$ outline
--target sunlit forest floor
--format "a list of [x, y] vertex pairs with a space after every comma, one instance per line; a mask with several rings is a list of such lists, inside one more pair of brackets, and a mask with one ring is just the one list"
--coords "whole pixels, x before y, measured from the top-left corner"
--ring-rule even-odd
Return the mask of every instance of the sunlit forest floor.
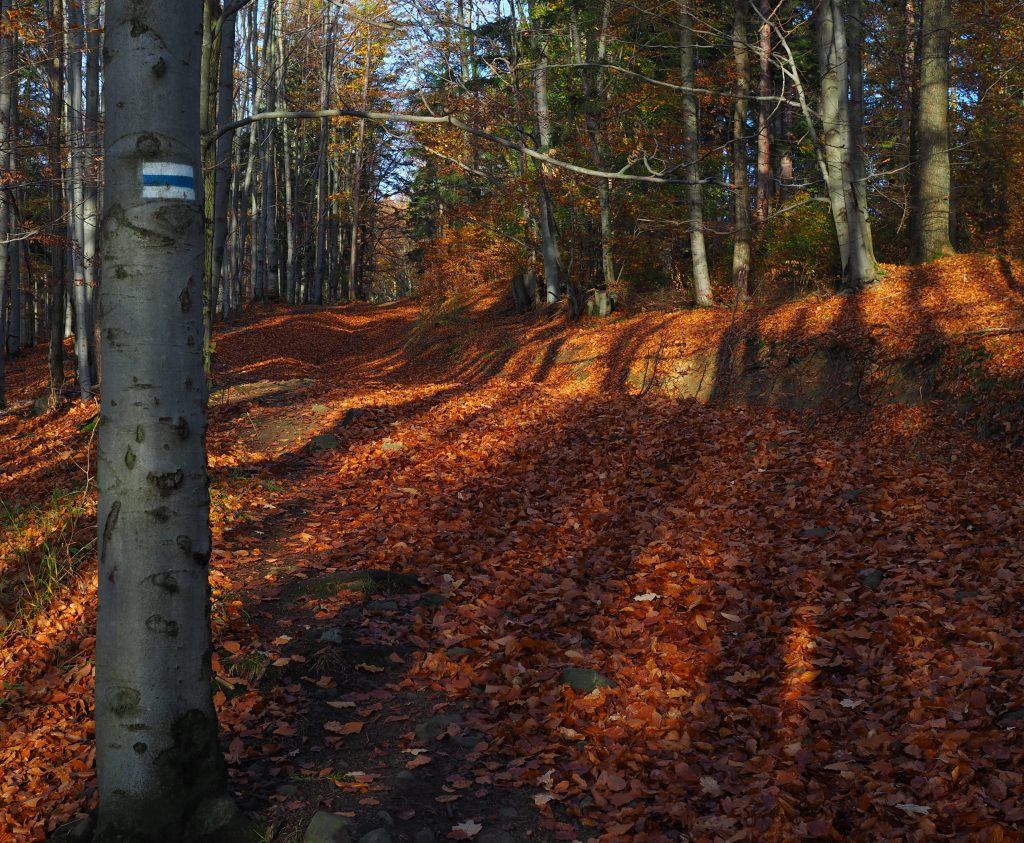
[[[394, 841], [474, 840], [1019, 840], [1024, 834], [1024, 535], [1024, 270], [1010, 261], [961, 256], [918, 269], [896, 269], [868, 292], [739, 310], [628, 312], [569, 326], [557, 310], [514, 316], [502, 287], [428, 311], [415, 302], [323, 309], [257, 308], [219, 332], [209, 438], [215, 541], [213, 572], [216, 696], [234, 791], [271, 840], [296, 841], [318, 809], [349, 819], [356, 836], [383, 827]], [[0, 418], [0, 608], [6, 628], [0, 660], [0, 840], [37, 838], [95, 807], [91, 738], [95, 406], [76, 404], [54, 415], [29, 415], [46, 379], [41, 350], [10, 363], [11, 412]]]

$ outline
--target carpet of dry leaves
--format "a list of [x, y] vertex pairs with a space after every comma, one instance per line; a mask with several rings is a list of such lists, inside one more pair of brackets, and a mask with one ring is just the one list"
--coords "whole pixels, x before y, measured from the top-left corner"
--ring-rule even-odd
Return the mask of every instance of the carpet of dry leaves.
[[[414, 656], [402, 688], [447, 695], [471, 704], [486, 740], [463, 775], [483, 787], [520, 787], [530, 792], [545, 839], [620, 841], [859, 840], [1024, 840], [1023, 458], [1013, 418], [1000, 418], [1006, 435], [981, 442], [943, 406], [875, 407], [830, 415], [709, 406], [635, 390], [623, 375], [649, 344], [712, 348], [738, 317], [728, 311], [643, 313], [572, 327], [553, 314], [512, 317], [497, 291], [448, 319], [424, 317], [413, 303], [317, 310], [256, 309], [218, 336], [216, 384], [209, 439], [216, 545], [213, 576], [218, 664], [252, 653], [277, 661], [282, 647], [253, 634], [241, 609], [288, 585], [275, 567], [288, 555], [307, 566], [408, 570], [451, 598], [407, 629]], [[27, 412], [45, 379], [43, 357], [31, 354], [11, 364], [12, 413], [0, 417], [0, 499], [35, 507], [0, 536], [0, 607], [9, 623], [0, 657], [0, 840], [34, 840], [94, 805], [91, 703], [95, 568], [67, 576], [44, 610], [25, 621], [15, 601], [47, 542], [55, 541], [69, 499], [81, 504], [71, 536], [83, 548], [90, 540], [92, 433], [80, 429], [96, 410], [83, 404], [34, 420]], [[764, 335], [797, 344], [837, 335], [900, 352], [928, 337], [979, 351], [994, 384], [1020, 383], [1024, 365], [1024, 310], [1019, 267], [993, 257], [958, 257], [918, 270], [893, 270], [884, 283], [859, 296], [813, 299], [743, 314]], [[224, 670], [224, 681], [242, 693], [218, 695], [230, 761], [274, 750], [274, 734], [287, 734], [287, 700]], [[615, 684], [583, 695], [561, 683], [562, 670], [575, 666], [598, 671]], [[588, 371], [557, 362], [565, 347], [593, 352]], [[329, 432], [339, 447], [312, 453], [308, 441]]]

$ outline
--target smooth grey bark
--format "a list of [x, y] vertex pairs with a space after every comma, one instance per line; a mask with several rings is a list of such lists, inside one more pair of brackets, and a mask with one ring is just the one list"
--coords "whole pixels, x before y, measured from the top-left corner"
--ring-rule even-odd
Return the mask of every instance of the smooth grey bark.
[[286, 264], [284, 298], [288, 303], [296, 303], [298, 260], [296, 238], [296, 204], [294, 194], [294, 184], [297, 178], [292, 172], [293, 131], [289, 123], [285, 122], [282, 127], [283, 178], [285, 198], [286, 240]]
[[921, 0], [920, 75], [918, 105], [915, 115], [916, 164], [915, 175], [912, 257], [915, 262], [928, 261], [954, 252], [950, 236], [951, 196], [948, 113], [949, 94], [950, 0]]
[[694, 37], [695, 23], [692, 8], [692, 0], [680, 0], [680, 49], [683, 123], [682, 128], [683, 141], [682, 147], [687, 183], [686, 187], [691, 257], [695, 302], [697, 306], [709, 306], [713, 304], [704, 232], [703, 205], [703, 194], [700, 171], [698, 109], [697, 96], [692, 92], [695, 85], [696, 49]]
[[[219, 57], [222, 9], [218, 0], [203, 0], [203, 34], [200, 73], [200, 94], [199, 98], [200, 132], [202, 139], [212, 136], [217, 126], [217, 81], [220, 64]], [[213, 315], [216, 309], [216, 288], [213, 273], [213, 248], [215, 221], [215, 148], [203, 144], [202, 149], [204, 159], [202, 171], [204, 204], [204, 231], [203, 318], [204, 332], [203, 341], [205, 366], [208, 375], [212, 369], [212, 339]]]
[[[561, 292], [560, 268], [561, 257], [550, 194], [546, 182], [543, 163], [538, 168], [538, 212], [541, 240], [541, 251], [544, 268], [546, 299], [548, 303], [557, 302]], [[548, 73], [547, 38], [539, 32], [534, 37], [537, 58], [534, 73], [534, 91], [539, 151], [546, 154], [551, 150], [552, 134], [548, 87]]]
[[750, 66], [747, 39], [748, 0], [734, 0], [733, 52], [736, 75], [736, 96], [733, 108], [732, 143], [733, 167], [733, 209], [734, 235], [732, 276], [735, 302], [745, 301], [749, 294], [749, 278], [751, 266], [751, 235], [749, 201], [748, 165], [746, 147], [746, 134], [748, 110], [748, 96], [750, 85]]
[[[847, 67], [844, 60], [840, 66], [836, 50], [837, 37], [834, 31], [834, 0], [821, 0], [815, 15], [815, 25], [818, 47], [820, 86], [819, 108], [822, 126], [824, 154], [826, 166], [825, 180], [840, 253], [842, 269], [845, 278], [850, 262], [850, 228], [848, 220], [849, 206], [845, 190], [844, 167], [849, 168], [849, 131], [846, 117], [847, 89]], [[841, 41], [845, 52], [845, 37]]]
[[[188, 820], [211, 799], [226, 794], [226, 771], [217, 740], [217, 723], [211, 693], [208, 566], [210, 555], [209, 502], [205, 449], [206, 383], [203, 367], [203, 305], [204, 227], [198, 104], [202, 12], [199, 3], [171, 4], [156, 0], [110, 0], [107, 11], [105, 173], [107, 198], [102, 218], [103, 261], [108, 270], [102, 292], [104, 381], [98, 463], [99, 601], [96, 648], [96, 730], [99, 801], [96, 841], [177, 842], [187, 838]], [[197, 191], [145, 196], [141, 175], [143, 165], [178, 165], [191, 173]]]
[[849, 99], [849, 66], [845, 8], [841, 0], [822, 0], [815, 13], [815, 20], [821, 89], [819, 103], [823, 136], [826, 181], [843, 267], [843, 287], [857, 289], [875, 281], [880, 277], [880, 270], [873, 253], [867, 209], [859, 204], [853, 162]]
[[[290, 126], [286, 122], [281, 128], [281, 169], [274, 179], [283, 182], [285, 199], [284, 221], [285, 225], [283, 272], [283, 284], [279, 284], [279, 290], [286, 301], [294, 302], [297, 283], [298, 262], [296, 238], [296, 223], [293, 211], [293, 179], [291, 155], [292, 134]], [[275, 66], [277, 70], [277, 101], [286, 106], [286, 90], [288, 54], [285, 47], [283, 12], [283, 4], [277, 6], [277, 23], [275, 29]]]
[[[64, 214], [63, 165], [61, 150], [63, 135], [62, 129], [64, 116], [64, 58], [63, 41], [64, 21], [62, 0], [47, 0], [45, 8], [49, 33], [54, 47], [46, 65], [49, 97], [47, 123], [47, 155], [52, 174], [50, 189], [50, 219], [61, 220]], [[50, 250], [50, 289], [48, 356], [49, 406], [54, 407], [59, 403], [64, 380], [64, 320], [66, 296], [65, 271], [66, 252], [62, 243], [55, 238]]]
[[94, 385], [99, 381], [101, 357], [98, 352], [98, 338], [99, 326], [97, 317], [98, 287], [101, 280], [97, 258], [98, 240], [98, 218], [101, 194], [97, 170], [101, 152], [101, 140], [99, 131], [101, 55], [101, 0], [85, 0], [83, 8], [85, 28], [86, 61], [85, 78], [84, 139], [84, 160], [83, 164], [84, 192], [82, 214], [84, 276], [92, 330], [89, 334], [90, 379]]
[[757, 147], [757, 173], [755, 211], [755, 218], [760, 224], [767, 220], [771, 195], [771, 157], [772, 153], [771, 136], [771, 127], [772, 105], [770, 100], [772, 84], [772, 33], [770, 19], [772, 8], [772, 0], [759, 0], [758, 51], [759, 55], [758, 104]]
[[[253, 296], [258, 299], [265, 298], [269, 285], [268, 279], [272, 263], [276, 271], [276, 260], [270, 260], [274, 250], [274, 241], [271, 184], [272, 186], [273, 138], [272, 128], [269, 124], [260, 128], [257, 133], [261, 175], [258, 202], [254, 196], [253, 209], [258, 216], [256, 239], [256, 252], [253, 264]], [[269, 108], [274, 107], [276, 92], [275, 70], [273, 55], [275, 51], [273, 38], [274, 0], [266, 0], [264, 17], [263, 50], [265, 83], [262, 88], [264, 105]]]
[[870, 265], [872, 280], [881, 276], [874, 258], [873, 239], [868, 212], [867, 173], [864, 123], [865, 119], [863, 51], [864, 34], [863, 17], [863, 0], [848, 0], [847, 33], [849, 76], [850, 151], [852, 183], [863, 250], [862, 263]]
[[[0, 341], [0, 352], [6, 347], [8, 354], [17, 354], [25, 344], [30, 344], [26, 303], [27, 297], [23, 296], [21, 271], [23, 239], [19, 231], [17, 188], [9, 188], [11, 201], [7, 204], [8, 230], [11, 241], [8, 248], [8, 261], [10, 268], [10, 316], [6, 338]], [[10, 35], [10, 60], [8, 76], [5, 81], [10, 87], [6, 150], [6, 168], [9, 173], [17, 172], [18, 83], [16, 71], [18, 50], [18, 40], [16, 35]], [[3, 388], [0, 384], [0, 403], [1, 407]], [[0, 305], [0, 315], [4, 311]]]
[[[329, 179], [328, 142], [330, 134], [330, 127], [328, 119], [321, 119], [317, 163], [317, 209], [315, 231], [315, 258], [312, 284], [315, 304], [321, 303], [325, 280], [328, 239], [328, 213]], [[324, 47], [321, 65], [320, 90], [320, 107], [323, 111], [330, 107], [330, 92], [333, 79], [334, 17], [325, 8], [322, 32]]]
[[69, 41], [67, 123], [67, 135], [70, 140], [68, 199], [70, 211], [68, 217], [72, 275], [71, 299], [74, 318], [74, 344], [76, 359], [76, 373], [80, 397], [84, 401], [92, 398], [92, 368], [90, 361], [92, 326], [92, 304], [85, 272], [85, 224], [84, 220], [85, 200], [84, 113], [82, 64], [85, 47], [83, 10], [72, 0], [68, 0], [65, 16]]
[[[577, 63], [582, 65], [586, 61], [587, 66], [581, 70], [581, 91], [583, 96], [586, 134], [588, 138], [591, 162], [596, 170], [604, 169], [603, 141], [601, 126], [597, 118], [605, 73], [601, 68], [607, 58], [607, 47], [611, 5], [610, 0], [604, 0], [601, 5], [600, 21], [596, 32], [587, 30], [585, 53], [577, 35], [575, 50]], [[609, 288], [615, 284], [616, 276], [612, 243], [613, 237], [611, 215], [611, 187], [609, 179], [597, 178], [601, 246], [601, 274], [604, 287]]]
[[[263, 136], [263, 128], [255, 125], [249, 127], [248, 138], [248, 151], [244, 189], [249, 206], [249, 285], [251, 296], [255, 301], [262, 297], [262, 287], [261, 252], [259, 244], [260, 234], [262, 230], [257, 197], [258, 193], [257, 178], [258, 153]], [[251, 76], [251, 112], [255, 113], [259, 108], [259, 83], [257, 53], [258, 21], [257, 4], [252, 4], [247, 32], [247, 62]]]
[[[212, 252], [210, 290], [211, 302], [207, 335], [212, 331], [212, 318], [216, 308], [217, 291], [221, 290], [222, 314], [228, 310], [227, 292], [223, 281], [224, 277], [225, 247], [228, 229], [229, 181], [233, 133], [227, 132], [217, 138], [215, 151], [213, 211]], [[219, 63], [217, 86], [217, 125], [223, 126], [232, 120], [236, 15], [232, 13], [222, 17], [220, 28]]]
[[[353, 163], [353, 171], [349, 249], [349, 270], [348, 275], [350, 292], [353, 297], [360, 298], [362, 293], [360, 279], [358, 272], [361, 258], [360, 227], [362, 177], [366, 124], [365, 118], [359, 121], [356, 151]], [[362, 100], [363, 109], [367, 108], [371, 63], [371, 48], [372, 44], [371, 27], [367, 22], [364, 58]]]

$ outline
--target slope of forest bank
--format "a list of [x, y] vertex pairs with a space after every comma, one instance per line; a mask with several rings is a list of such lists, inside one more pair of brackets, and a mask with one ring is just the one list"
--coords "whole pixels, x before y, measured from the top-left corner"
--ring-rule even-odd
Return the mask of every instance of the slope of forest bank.
[[[867, 293], [758, 309], [631, 313], [569, 326], [554, 312], [515, 317], [497, 285], [480, 303], [425, 313], [414, 302], [323, 309], [257, 308], [219, 333], [209, 435], [214, 529], [213, 614], [217, 702], [234, 791], [273, 841], [297, 840], [316, 811], [333, 812], [350, 824], [354, 838], [383, 827], [395, 842], [419, 839], [664, 841], [679, 840], [1009, 840], [1024, 834], [1022, 631], [1021, 453], [1004, 396], [1018, 401], [1021, 371], [1019, 267], [988, 258], [964, 257], [890, 275]], [[91, 712], [95, 570], [93, 536], [94, 406], [78, 403], [35, 418], [30, 405], [45, 386], [45, 360], [28, 354], [11, 367], [14, 410], [0, 418], [0, 494], [5, 506], [0, 546], [0, 605], [6, 618], [0, 661], [0, 839], [34, 839], [95, 807]], [[675, 399], [664, 372], [711, 348], [748, 378], [743, 349], [750, 336], [764, 355], [751, 371], [777, 371], [836, 347], [858, 365], [864, 348], [889, 375], [913, 359], [935, 375], [922, 398], [966, 395], [970, 402], [914, 400], [876, 385], [868, 366], [857, 400], [807, 401], [805, 409], [736, 406], [725, 391], [700, 394], [722, 405]], [[970, 424], [949, 423], [962, 409]]]
[[584, 321], [578, 329], [568, 328], [542, 310], [524, 327], [522, 318], [507, 315], [512, 304], [499, 284], [470, 306], [448, 301], [425, 320], [431, 329], [416, 337], [422, 346], [450, 357], [462, 376], [497, 371], [514, 378], [569, 381], [638, 393], [655, 392], [712, 403], [813, 411], [816, 417], [829, 410], [891, 414], [892, 407], [918, 409], [905, 417], [939, 413], [969, 426], [977, 436], [1024, 442], [1024, 267], [1010, 258], [962, 255], [919, 266], [889, 266], [884, 281], [851, 295], [816, 296], [769, 306], [664, 312], [642, 309]]

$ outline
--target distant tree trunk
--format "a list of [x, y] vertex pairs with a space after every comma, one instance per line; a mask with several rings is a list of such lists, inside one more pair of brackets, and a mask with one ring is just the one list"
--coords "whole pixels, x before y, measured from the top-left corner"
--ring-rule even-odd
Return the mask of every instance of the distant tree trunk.
[[[221, 290], [222, 314], [227, 310], [227, 290], [223, 280], [225, 276], [225, 250], [227, 238], [231, 158], [233, 133], [228, 132], [218, 137], [215, 149], [212, 245], [211, 275], [209, 282], [210, 309], [205, 330], [207, 337], [212, 335], [213, 317], [216, 311], [217, 291]], [[232, 118], [236, 21], [236, 13], [223, 15], [220, 26], [217, 90], [216, 121], [218, 127], [230, 122]]]
[[205, 241], [203, 286], [204, 320], [203, 342], [205, 367], [209, 377], [212, 366], [212, 335], [213, 319], [216, 308], [216, 288], [213, 274], [215, 213], [216, 148], [207, 145], [206, 140], [213, 135], [217, 121], [219, 57], [220, 51], [222, 10], [219, 0], [203, 0], [203, 35], [201, 60], [199, 109], [200, 115], [201, 151], [203, 158], [204, 235]]
[[916, 182], [913, 224], [912, 258], [917, 263], [952, 254], [954, 250], [950, 238], [950, 178], [948, 118], [949, 84], [950, 9], [949, 0], [922, 0], [921, 14], [920, 86], [916, 119]]
[[[21, 254], [23, 244], [17, 215], [18, 193], [17, 188], [10, 188], [10, 200], [7, 204], [8, 230], [11, 241], [9, 245], [10, 283], [10, 318], [6, 340], [0, 340], [0, 357], [5, 346], [9, 354], [15, 354], [30, 342], [26, 312], [27, 297], [23, 295], [22, 265]], [[11, 35], [9, 48], [11, 75], [9, 81], [11, 90], [7, 125], [6, 168], [10, 174], [17, 173], [18, 86], [16, 77], [18, 40], [16, 35]], [[0, 407], [3, 399], [3, 387], [0, 383]], [[0, 315], [5, 311], [0, 305]]]
[[[317, 163], [317, 209], [315, 229], [315, 257], [313, 277], [313, 288], [316, 303], [320, 303], [324, 287], [328, 238], [328, 201], [329, 191], [328, 142], [330, 134], [330, 125], [327, 119], [321, 119]], [[330, 93], [332, 82], [334, 33], [333, 18], [325, 8], [322, 32], [324, 43], [324, 51], [321, 64], [320, 93], [320, 109], [325, 110], [330, 108]]]
[[749, 279], [751, 263], [751, 237], [749, 204], [748, 163], [746, 148], [746, 135], [750, 78], [749, 55], [747, 41], [748, 0], [735, 0], [734, 7], [733, 49], [736, 74], [736, 97], [733, 109], [733, 183], [734, 239], [732, 276], [735, 301], [742, 302], [749, 296]]
[[859, 219], [858, 224], [863, 252], [862, 263], [867, 265], [868, 274], [872, 276], [870, 280], [875, 280], [881, 275], [874, 257], [873, 239], [868, 212], [867, 175], [864, 124], [865, 118], [863, 52], [864, 33], [863, 20], [863, 0], [848, 0], [848, 15], [847, 30], [849, 77], [850, 151], [853, 194]]
[[850, 252], [848, 215], [849, 209], [845, 190], [844, 167], [849, 171], [849, 131], [847, 117], [847, 69], [845, 61], [840, 66], [835, 47], [834, 18], [835, 0], [821, 0], [815, 18], [821, 86], [820, 109], [823, 134], [824, 156], [827, 167], [826, 183], [840, 254], [844, 278], [850, 263]]
[[84, 56], [84, 21], [81, 8], [69, 0], [65, 16], [70, 43], [70, 53], [67, 64], [68, 72], [67, 135], [70, 141], [70, 181], [68, 188], [70, 207], [68, 232], [71, 246], [72, 286], [72, 300], [74, 319], [74, 345], [77, 365], [76, 372], [80, 397], [84, 402], [92, 397], [92, 367], [90, 363], [92, 328], [92, 303], [85, 271], [84, 257], [85, 229], [84, 217], [85, 203], [84, 112], [82, 84], [82, 63]]
[[100, 361], [98, 336], [99, 326], [97, 316], [100, 269], [97, 261], [98, 239], [98, 218], [101, 199], [97, 168], [102, 152], [99, 126], [100, 102], [101, 40], [101, 0], [85, 0], [84, 9], [86, 56], [83, 175], [84, 181], [83, 230], [83, 251], [84, 273], [91, 328], [89, 336], [90, 379], [94, 386], [100, 378]]
[[[254, 208], [258, 214], [257, 254], [254, 263], [254, 296], [262, 299], [266, 297], [270, 285], [271, 265], [276, 273], [277, 261], [272, 257], [275, 249], [273, 202], [273, 129], [271, 123], [264, 123], [259, 126], [259, 144], [258, 149], [261, 159], [261, 171], [260, 198], [258, 202], [254, 201]], [[266, 0], [264, 19], [263, 48], [262, 52], [264, 63], [263, 107], [271, 111], [276, 105], [276, 95], [273, 28], [275, 16], [275, 0]]]
[[107, 110], [104, 165], [107, 200], [103, 215], [103, 258], [108, 271], [102, 291], [104, 383], [98, 459], [99, 604], [96, 634], [96, 759], [99, 787], [97, 842], [175, 843], [199, 837], [188, 825], [201, 817], [211, 823], [202, 839], [230, 839], [213, 817], [230, 803], [211, 692], [208, 565], [210, 556], [209, 501], [204, 439], [206, 429], [203, 336], [204, 221], [198, 108], [201, 5], [168, 3], [161, 0], [109, 0], [106, 24], [106, 89], [111, 108]]
[[[356, 152], [353, 163], [353, 174], [351, 212], [349, 267], [349, 289], [352, 296], [361, 299], [363, 292], [359, 271], [361, 254], [360, 233], [360, 223], [363, 158], [365, 139], [366, 121], [360, 118], [359, 122]], [[367, 23], [363, 75], [362, 109], [366, 109], [368, 100], [371, 63], [371, 27]]]
[[[281, 169], [277, 178], [283, 183], [285, 202], [284, 216], [285, 220], [283, 273], [285, 282], [278, 287], [285, 301], [294, 301], [297, 283], [298, 263], [296, 236], [296, 220], [293, 211], [293, 181], [291, 148], [293, 130], [289, 121], [284, 121], [281, 130]], [[277, 89], [276, 100], [282, 107], [287, 108], [286, 91], [288, 54], [285, 48], [283, 5], [278, 5], [275, 42], [277, 75]]]
[[[541, 238], [541, 252], [544, 268], [546, 299], [548, 303], [557, 302], [561, 294], [561, 257], [551, 197], [547, 185], [543, 163], [537, 165], [538, 219]], [[548, 85], [549, 60], [548, 53], [549, 36], [539, 21], [531, 30], [532, 46], [536, 57], [533, 72], [533, 90], [536, 119], [538, 150], [544, 154], [552, 147], [552, 126]]]
[[[6, 406], [5, 389], [5, 366], [4, 361], [7, 351], [7, 328], [8, 318], [5, 294], [8, 287], [8, 268], [10, 252], [8, 241], [10, 230], [12, 188], [5, 181], [0, 193], [0, 410]], [[0, 35], [0, 155], [6, 170], [9, 165], [9, 154], [14, 140], [10, 125], [11, 105], [14, 88], [13, 34], [5, 29]], [[0, 16], [6, 18], [11, 0], [0, 0]], [[14, 322], [20, 317], [16, 310], [12, 315]]]
[[[50, 220], [62, 220], [64, 215], [63, 164], [61, 151], [64, 104], [64, 54], [63, 45], [64, 29], [63, 0], [46, 0], [46, 10], [49, 35], [53, 42], [47, 70], [49, 97], [47, 131], [48, 163], [51, 171], [50, 194]], [[55, 239], [51, 246], [51, 258], [48, 354], [49, 384], [49, 403], [52, 408], [59, 403], [64, 380], [64, 351], [63, 347], [66, 297], [65, 270], [65, 248], [60, 239]]]
[[843, 286], [850, 289], [858, 289], [878, 279], [881, 272], [873, 253], [867, 209], [859, 204], [854, 173], [850, 119], [848, 46], [845, 13], [841, 0], [822, 0], [815, 13], [815, 21], [821, 82], [820, 107], [826, 169], [826, 180], [843, 267]]
[[772, 0], [759, 0], [758, 53], [759, 51], [758, 112], [757, 145], [757, 190], [755, 206], [755, 217], [759, 224], [767, 220], [771, 196], [771, 128], [772, 106], [770, 99], [772, 88], [772, 65], [771, 61], [772, 37], [770, 18], [772, 11]]
[[685, 166], [691, 256], [695, 303], [699, 306], [709, 306], [713, 304], [704, 232], [703, 207], [703, 193], [701, 179], [700, 152], [697, 97], [693, 91], [695, 75], [696, 55], [694, 32], [695, 21], [692, 11], [692, 0], [680, 0], [680, 14], [681, 42], [680, 47], [683, 121], [682, 132], [683, 137], [682, 150]]
[[[583, 38], [577, 22], [577, 11], [573, 11], [572, 25], [575, 62], [581, 66], [580, 76], [586, 134], [588, 139], [591, 164], [597, 170], [604, 170], [604, 160], [602, 131], [598, 115], [600, 111], [604, 73], [600, 66], [605, 63], [607, 56], [607, 46], [611, 7], [610, 0], [602, 0], [600, 22], [596, 31], [588, 30]], [[610, 181], [605, 178], [596, 178], [597, 183], [601, 245], [601, 284], [606, 288], [613, 287], [616, 277], [612, 246], [611, 198]]]

